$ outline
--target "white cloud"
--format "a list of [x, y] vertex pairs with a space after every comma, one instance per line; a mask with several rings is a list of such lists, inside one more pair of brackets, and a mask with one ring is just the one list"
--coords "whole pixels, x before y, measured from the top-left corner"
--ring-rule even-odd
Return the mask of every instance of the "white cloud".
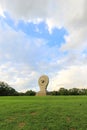
[[[8, 0], [0, 0], [0, 2], [4, 10], [9, 11], [9, 12], [13, 17], [18, 18], [22, 18], [27, 20], [30, 19], [36, 19], [37, 17], [39, 18], [43, 18], [47, 15], [48, 11], [48, 7], [50, 2], [50, 0], [35, 0], [37, 1], [33, 0], [28, 0], [30, 1], [26, 0], [27, 1], [23, 0], [12, 0], [14, 1]], [[45, 5], [45, 9], [44, 7]]]
[[4, 17], [3, 10], [0, 4], [0, 15]]
[[65, 51], [66, 50], [71, 51], [72, 50], [83, 51], [86, 47], [87, 49], [87, 40], [86, 36], [87, 30], [87, 26], [83, 26], [85, 25], [81, 26], [76, 26], [76, 29], [75, 27], [71, 30], [69, 31], [71, 31], [68, 37], [67, 35], [65, 38], [66, 40], [66, 44], [61, 47], [61, 50]]
[[33, 63], [37, 61], [39, 57], [35, 54], [40, 53], [39, 48], [41, 48], [42, 47], [37, 45], [37, 41], [43, 44], [43, 40], [35, 39], [33, 39], [29, 37], [22, 32], [21, 31], [17, 32], [8, 26], [6, 25], [2, 26], [0, 22], [0, 24], [0, 58], [0, 81], [4, 81], [6, 82], [17, 90], [20, 91], [24, 91], [30, 89], [34, 90], [37, 89], [37, 76], [40, 74], [36, 71], [35, 64], [37, 63]]
[[[86, 62], [87, 54], [86, 54], [81, 53], [87, 48], [87, 11], [86, 4], [87, 6], [87, 0], [75, 0], [77, 1], [71, 0], [22, 0], [0, 0], [0, 15], [2, 15], [4, 11], [8, 11], [13, 18], [17, 20], [22, 19], [25, 21], [31, 21], [33, 20], [34, 22], [42, 19], [45, 20], [48, 25], [50, 32], [52, 27], [65, 27], [69, 34], [66, 38], [65, 36], [66, 42], [66, 43], [61, 46], [60, 51], [68, 51], [68, 55], [64, 55], [60, 58], [57, 54], [57, 49], [56, 47], [52, 48], [49, 48], [45, 43], [47, 42], [42, 39], [34, 39], [30, 38], [30, 41], [28, 37], [22, 32], [17, 32], [8, 27], [4, 25], [4, 30], [0, 24], [0, 59], [3, 63], [3, 58], [6, 60], [23, 63], [23, 62], [27, 64], [31, 69], [27, 70], [31, 76], [29, 81], [29, 76], [27, 73], [23, 67], [23, 69], [25, 74], [25, 78], [21, 73], [20, 77], [18, 74], [20, 69], [19, 68], [21, 67], [13, 67], [17, 72], [14, 77], [16, 77], [15, 81], [11, 81], [9, 76], [7, 79], [6, 79], [5, 74], [10, 76], [10, 70], [3, 73], [2, 69], [0, 73], [0, 75], [4, 74], [5, 79], [9, 81], [13, 84], [13, 82], [16, 86], [18, 84], [22, 90], [27, 87], [22, 88], [23, 85], [29, 83], [29, 85], [33, 84], [34, 82], [33, 77], [37, 75], [43, 74], [43, 72], [46, 72], [50, 77], [51, 78], [52, 76], [52, 81], [50, 81], [49, 89], [57, 89], [60, 87], [67, 87], [65, 88], [74, 87], [87, 87], [86, 77], [87, 69], [87, 60]], [[51, 60], [49, 64], [46, 60], [46, 57], [49, 57]], [[13, 64], [9, 66], [10, 68]], [[11, 71], [14, 72], [14, 70]], [[39, 42], [34, 42], [37, 41]], [[31, 59], [32, 56], [32, 61]], [[24, 81], [22, 80], [25, 79]]]
[[[57, 55], [57, 48], [55, 47], [51, 47], [50, 49], [49, 45], [48, 47], [45, 40], [27, 36], [26, 34], [21, 31], [16, 32], [15, 30], [11, 28], [6, 24], [5, 23], [3, 27], [1, 22], [0, 25], [0, 62], [0, 81], [4, 81], [11, 85], [12, 86], [17, 90], [20, 91], [24, 91], [30, 89], [34, 90], [38, 90], [40, 88], [36, 87], [38, 86], [37, 82], [40, 75], [44, 73], [44, 74], [48, 74], [50, 70], [54, 70], [50, 67], [53, 65], [50, 65], [49, 60], [49, 58], [51, 63], [54, 57], [55, 58]], [[56, 50], [56, 54], [55, 52]]]
[[7, 63], [1, 64], [0, 67], [1, 65], [0, 70], [0, 80], [3, 81], [7, 82], [7, 83], [18, 91], [25, 91], [30, 89], [35, 90], [37, 89], [37, 85], [36, 87], [37, 83], [36, 84], [38, 73], [36, 72], [32, 69], [31, 68], [31, 67], [26, 64], [22, 64], [14, 63], [14, 64], [10, 62]]
[[61, 50], [69, 50], [81, 47], [85, 48], [87, 40], [86, 36], [87, 30], [87, 17], [86, 12], [87, 14], [87, 10], [86, 6], [87, 2], [86, 0], [75, 0], [77, 1], [71, 0], [53, 0], [55, 1], [49, 0], [25, 0], [12, 0], [14, 1], [8, 0], [0, 0], [0, 3], [3, 10], [5, 11], [5, 10], [9, 12], [13, 18], [19, 19], [23, 19], [25, 21], [35, 20], [42, 19], [46, 21], [49, 27], [49, 29], [50, 31], [52, 27], [56, 26], [61, 27], [65, 27], [69, 33], [68, 38], [66, 38], [66, 44], [62, 46]]
[[84, 4], [85, 0], [75, 0], [77, 1], [69, 0], [53, 0], [55, 1], [51, 0], [28, 0], [30, 1], [26, 0], [27, 1], [23, 0], [12, 0], [14, 1], [8, 0], [0, 0], [0, 3], [3, 9], [4, 10], [8, 11], [13, 17], [22, 18], [24, 18], [24, 20], [35, 19], [40, 18], [44, 19], [45, 17], [45, 19], [49, 18], [53, 19], [54, 25], [55, 23], [58, 24], [58, 22], [61, 26], [70, 24], [70, 21], [72, 24], [72, 20], [77, 19], [83, 16], [84, 10]]
[[67, 88], [67, 89], [75, 87], [80, 88], [87, 88], [87, 82], [86, 78], [87, 72], [87, 65], [78, 66], [80, 65], [76, 66], [73, 66], [69, 67], [66, 69], [64, 69], [60, 71], [57, 73], [56, 72], [54, 77], [53, 75], [53, 79], [52, 77], [49, 89], [53, 90], [57, 90], [62, 87]]

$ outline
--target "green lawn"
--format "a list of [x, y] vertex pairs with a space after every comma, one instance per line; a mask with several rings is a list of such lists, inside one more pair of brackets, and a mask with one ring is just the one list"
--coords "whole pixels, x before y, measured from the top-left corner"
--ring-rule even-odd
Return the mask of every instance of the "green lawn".
[[87, 96], [53, 96], [39, 97], [21, 96], [23, 97], [20, 96], [16, 97], [0, 97], [0, 130], [87, 130]]

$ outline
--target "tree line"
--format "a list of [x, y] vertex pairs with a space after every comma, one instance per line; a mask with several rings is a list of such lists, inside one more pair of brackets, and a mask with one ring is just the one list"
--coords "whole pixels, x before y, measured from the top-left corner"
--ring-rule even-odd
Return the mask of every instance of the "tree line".
[[[35, 96], [36, 94], [36, 92], [31, 90], [27, 90], [26, 92], [17, 92], [14, 88], [10, 87], [7, 83], [3, 82], [0, 82], [0, 96]], [[47, 95], [52, 95], [56, 96], [63, 95], [87, 95], [87, 89], [83, 88], [85, 89], [73, 88], [69, 89], [63, 88], [61, 88], [57, 91], [47, 91]]]
[[36, 92], [35, 92], [31, 90], [26, 91], [25, 93], [16, 91], [14, 88], [10, 87], [7, 83], [3, 82], [0, 82], [0, 96], [32, 96], [36, 95]]
[[57, 91], [52, 91], [48, 92], [48, 95], [55, 95], [56, 96], [61, 95], [87, 95], [87, 89], [83, 88], [85, 89], [73, 88], [69, 89], [61, 88]]

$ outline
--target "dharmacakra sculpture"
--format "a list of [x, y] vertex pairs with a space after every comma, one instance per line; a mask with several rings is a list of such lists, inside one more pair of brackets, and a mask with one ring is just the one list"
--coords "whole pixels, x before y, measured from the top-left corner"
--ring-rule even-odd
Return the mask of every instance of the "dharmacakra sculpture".
[[40, 87], [40, 91], [35, 95], [39, 96], [43, 96], [47, 95], [47, 87], [49, 83], [49, 79], [47, 75], [43, 75], [39, 78], [38, 83]]

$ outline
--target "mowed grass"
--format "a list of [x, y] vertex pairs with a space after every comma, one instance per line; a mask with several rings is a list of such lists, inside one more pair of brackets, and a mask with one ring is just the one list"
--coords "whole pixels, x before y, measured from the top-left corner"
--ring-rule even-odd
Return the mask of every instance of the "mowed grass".
[[39, 97], [33, 96], [35, 97], [25, 96], [18, 96], [12, 97], [0, 97], [0, 130], [87, 130], [87, 96], [53, 96]]

